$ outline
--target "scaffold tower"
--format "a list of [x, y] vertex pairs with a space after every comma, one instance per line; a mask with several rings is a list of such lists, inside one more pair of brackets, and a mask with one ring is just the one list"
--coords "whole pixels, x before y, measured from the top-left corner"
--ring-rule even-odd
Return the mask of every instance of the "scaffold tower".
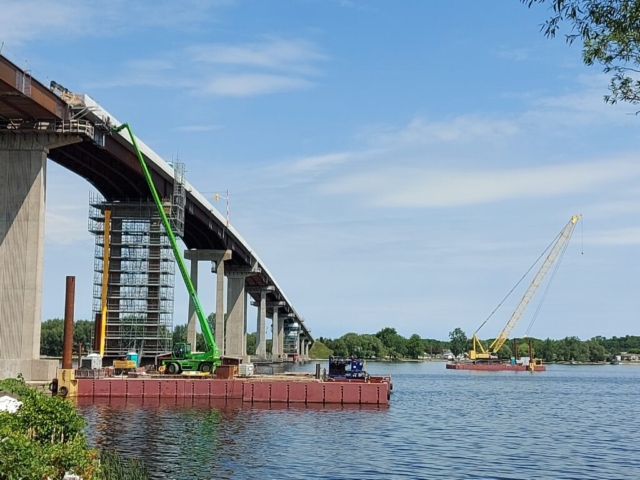
[[[151, 360], [157, 355], [171, 351], [174, 302], [175, 262], [170, 244], [155, 205], [151, 199], [133, 200], [107, 200], [93, 192], [90, 196], [89, 221], [89, 230], [95, 237], [94, 281], [93, 286], [93, 313], [98, 322], [104, 311], [105, 325], [104, 357], [107, 363], [112, 359], [125, 356], [129, 351], [136, 351], [141, 359]], [[162, 201], [167, 211], [171, 212], [171, 224], [176, 235], [184, 235], [184, 166], [176, 166], [176, 171], [180, 170], [180, 179], [176, 183], [173, 196]]]

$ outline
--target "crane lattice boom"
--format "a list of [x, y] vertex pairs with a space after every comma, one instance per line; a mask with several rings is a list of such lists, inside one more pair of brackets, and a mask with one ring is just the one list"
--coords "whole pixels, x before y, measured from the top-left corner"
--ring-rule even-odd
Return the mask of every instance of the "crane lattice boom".
[[497, 353], [509, 337], [511, 332], [524, 312], [550, 268], [564, 248], [572, 235], [575, 226], [581, 215], [574, 215], [562, 231], [532, 282], [518, 305], [507, 322], [505, 326], [498, 336], [490, 346], [488, 350], [492, 353]]

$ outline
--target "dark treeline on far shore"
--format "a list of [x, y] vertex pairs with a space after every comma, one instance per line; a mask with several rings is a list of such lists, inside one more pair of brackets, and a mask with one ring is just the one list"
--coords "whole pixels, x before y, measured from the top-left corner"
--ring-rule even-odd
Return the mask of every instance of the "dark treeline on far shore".
[[[414, 359], [435, 357], [440, 358], [449, 354], [456, 356], [464, 355], [471, 347], [471, 341], [461, 329], [457, 328], [449, 334], [449, 341], [425, 338], [413, 333], [408, 339], [397, 333], [396, 329], [387, 327], [374, 334], [364, 334], [348, 333], [337, 339], [320, 337], [316, 340], [325, 345], [333, 355], [373, 359], [396, 359], [407, 358]], [[581, 340], [575, 336], [557, 340], [548, 339], [544, 340], [531, 337], [516, 339], [518, 346], [518, 357], [529, 356], [529, 340], [531, 340], [535, 356], [547, 362], [567, 361], [586, 362], [597, 362], [608, 361], [617, 355], [624, 353], [640, 356], [640, 336], [608, 337], [597, 336], [587, 340]], [[513, 339], [508, 339], [498, 353], [499, 357], [507, 359], [513, 356]], [[486, 349], [494, 339], [481, 340]]]
[[[471, 346], [471, 341], [461, 329], [457, 328], [450, 333], [448, 341], [426, 338], [414, 334], [407, 338], [397, 333], [396, 329], [387, 327], [374, 334], [348, 333], [336, 339], [318, 337], [309, 355], [313, 358], [325, 358], [331, 355], [369, 359], [401, 359], [446, 358], [449, 354], [458, 357], [468, 351]], [[575, 336], [557, 340], [548, 339], [544, 340], [531, 337], [517, 339], [519, 357], [529, 355], [529, 340], [532, 341], [535, 356], [546, 362], [562, 361], [593, 362], [609, 361], [618, 355], [625, 353], [640, 359], [640, 336], [624, 336], [607, 338], [599, 336], [584, 341]], [[63, 319], [51, 319], [42, 323], [41, 338], [41, 355], [62, 356]], [[91, 349], [94, 323], [88, 320], [77, 320], [74, 326], [74, 344], [83, 343], [83, 353]], [[178, 325], [171, 331], [167, 330], [166, 334], [175, 342], [186, 341], [186, 325]], [[498, 352], [499, 357], [507, 359], [513, 356], [513, 339], [509, 339]], [[255, 354], [256, 334], [251, 332], [247, 337], [247, 350], [249, 355]], [[198, 334], [197, 349], [202, 352], [205, 348], [204, 339]], [[215, 325], [215, 314], [211, 314], [209, 320], [211, 325]], [[486, 348], [494, 339], [481, 340]], [[267, 343], [267, 352], [271, 353], [271, 339]]]

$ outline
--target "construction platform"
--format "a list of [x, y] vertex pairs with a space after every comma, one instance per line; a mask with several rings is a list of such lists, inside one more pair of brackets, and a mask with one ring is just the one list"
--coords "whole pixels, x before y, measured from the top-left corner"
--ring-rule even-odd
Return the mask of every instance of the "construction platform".
[[116, 377], [94, 379], [88, 378], [77, 378], [77, 392], [75, 396], [84, 403], [89, 399], [117, 398], [146, 399], [168, 399], [233, 400], [251, 403], [362, 405], [388, 405], [390, 397], [391, 383], [322, 382], [313, 378], [303, 377], [297, 378], [286, 376], [263, 376], [229, 379], [174, 377], [154, 376], [150, 378], [140, 377], [136, 378]]
[[530, 371], [539, 372], [546, 371], [546, 367], [543, 365], [535, 365], [535, 367], [532, 371], [529, 366], [516, 364], [514, 365], [506, 363], [446, 363], [446, 369], [461, 370], [490, 371]]

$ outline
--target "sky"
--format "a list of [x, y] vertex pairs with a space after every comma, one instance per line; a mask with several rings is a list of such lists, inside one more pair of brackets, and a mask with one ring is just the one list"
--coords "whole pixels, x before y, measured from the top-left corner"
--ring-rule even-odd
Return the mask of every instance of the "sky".
[[[544, 5], [529, 9], [517, 1], [374, 1], [356, 0], [61, 2], [38, 0], [0, 0], [0, 38], [2, 53], [47, 85], [53, 79], [72, 91], [90, 95], [167, 161], [178, 158], [186, 164], [188, 181], [213, 201], [213, 192], [230, 191], [230, 222], [257, 252], [315, 336], [338, 337], [348, 332], [371, 333], [392, 326], [401, 334], [446, 340], [456, 326], [473, 334], [575, 213], [582, 216], [530, 335], [545, 338], [639, 335], [640, 164], [637, 160], [640, 121], [632, 105], [605, 105], [608, 79], [599, 68], [582, 65], [580, 46], [544, 38], [539, 27], [549, 13]], [[90, 183], [48, 161], [43, 319], [63, 316], [65, 275], [76, 275], [76, 318], [91, 318], [94, 240], [86, 228]], [[528, 277], [480, 331], [482, 339], [496, 336], [517, 304], [532, 277]], [[200, 267], [200, 296], [205, 310], [214, 311], [214, 276]], [[186, 323], [188, 295], [177, 274], [174, 325]], [[523, 335], [543, 293], [542, 287], [512, 334]]]

